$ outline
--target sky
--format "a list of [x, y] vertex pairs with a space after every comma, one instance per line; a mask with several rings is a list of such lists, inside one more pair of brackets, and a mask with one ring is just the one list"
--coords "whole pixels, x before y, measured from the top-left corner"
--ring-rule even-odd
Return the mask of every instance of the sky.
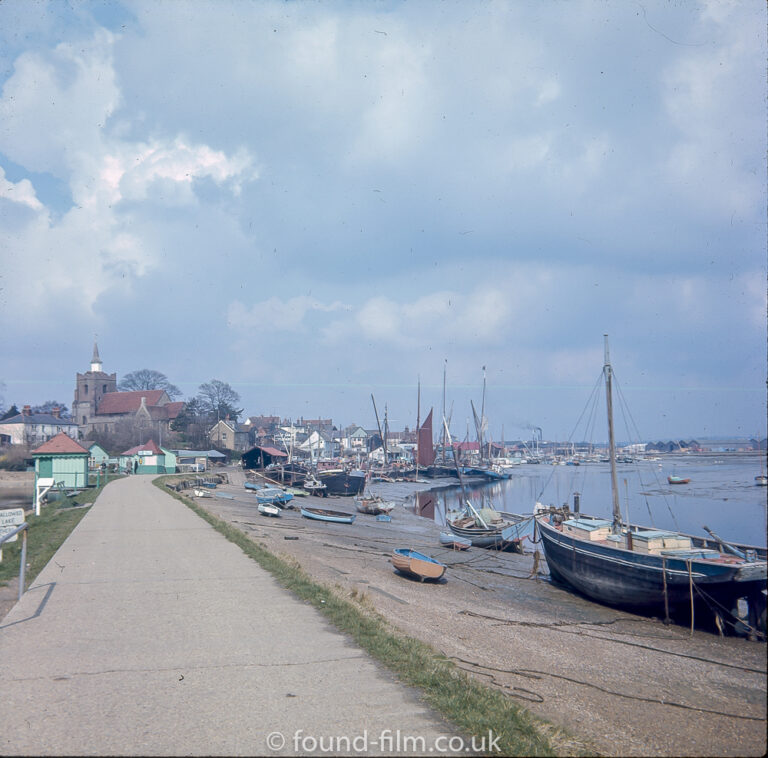
[[338, 426], [376, 427], [371, 395], [392, 429], [412, 428], [430, 407], [442, 414], [443, 380], [453, 435], [463, 438], [484, 397], [491, 438], [524, 439], [537, 426], [545, 439], [568, 440], [603, 369], [603, 334], [609, 334], [612, 366], [639, 440], [766, 435], [766, 5], [758, 2], [632, 2], [605, 0], [482, 2], [203, 2], [42, 2], [3, 0], [0, 7], [0, 389], [4, 406], [59, 400], [71, 406], [76, 373], [87, 371], [96, 339], [105, 370], [119, 377], [143, 367], [162, 372], [190, 398], [211, 378], [226, 382], [240, 395], [244, 414], [333, 419]]

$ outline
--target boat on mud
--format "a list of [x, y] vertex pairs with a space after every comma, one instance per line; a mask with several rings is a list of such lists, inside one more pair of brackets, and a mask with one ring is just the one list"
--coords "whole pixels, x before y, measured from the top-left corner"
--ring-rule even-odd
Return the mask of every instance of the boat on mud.
[[338, 511], [323, 509], [306, 507], [302, 507], [300, 512], [303, 517], [316, 520], [334, 523], [352, 524], [357, 515]]
[[444, 564], [431, 557], [409, 548], [398, 548], [393, 551], [391, 562], [397, 571], [417, 578], [422, 582], [426, 580], [436, 581], [443, 577], [447, 568]]

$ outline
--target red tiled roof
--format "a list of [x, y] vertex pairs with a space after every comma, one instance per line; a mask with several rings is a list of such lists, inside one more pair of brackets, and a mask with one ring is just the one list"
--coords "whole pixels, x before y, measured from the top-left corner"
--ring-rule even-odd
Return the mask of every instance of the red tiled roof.
[[126, 456], [134, 455], [141, 451], [150, 451], [154, 455], [163, 455], [163, 452], [152, 439], [147, 442], [142, 444], [141, 444], [123, 452], [119, 455]]
[[183, 401], [179, 402], [173, 402], [160, 406], [152, 406], [148, 408], [151, 418], [156, 421], [161, 420], [172, 420], [176, 418], [184, 407], [185, 403]]
[[164, 393], [164, 390], [139, 390], [141, 391], [118, 392], [110, 392], [103, 395], [97, 410], [97, 415], [108, 414], [114, 414], [134, 412], [138, 410], [141, 404], [141, 397], [146, 398], [146, 404], [148, 407], [156, 405]]
[[265, 452], [273, 456], [283, 457], [287, 457], [288, 454], [273, 447], [262, 447], [261, 449]]
[[79, 453], [88, 455], [89, 451], [62, 431], [36, 449], [32, 451], [32, 455], [41, 454], [50, 454], [54, 453], [67, 454]]

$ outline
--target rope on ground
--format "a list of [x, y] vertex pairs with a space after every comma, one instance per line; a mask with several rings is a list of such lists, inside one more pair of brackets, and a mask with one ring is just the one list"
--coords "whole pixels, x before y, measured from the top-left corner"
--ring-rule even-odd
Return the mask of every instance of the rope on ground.
[[[576, 634], [619, 644], [636, 647], [658, 653], [697, 661], [727, 668], [731, 668], [749, 673], [766, 674], [766, 669], [758, 669], [711, 659], [686, 653], [667, 650], [653, 646], [631, 641], [589, 634], [587, 629], [576, 630], [568, 627], [598, 627], [607, 626], [624, 621], [634, 621], [634, 619], [614, 619], [606, 621], [584, 622], [550, 622], [550, 623], [514, 620], [480, 614], [469, 610], [461, 610], [459, 614], [482, 618], [514, 626], [525, 626], [539, 628], [545, 628], [566, 633]], [[638, 623], [651, 623], [644, 620], [638, 620]], [[684, 638], [671, 638], [676, 641]]]
[[[550, 677], [570, 682], [575, 684], [592, 688], [609, 695], [622, 698], [683, 709], [728, 718], [762, 722], [765, 718], [740, 714], [736, 714], [698, 707], [663, 699], [630, 694], [608, 689], [599, 685], [563, 675], [543, 671], [523, 669], [500, 669], [464, 659], [456, 656], [448, 656], [453, 660], [493, 672], [521, 676], [534, 679], [540, 679], [544, 677]], [[496, 684], [495, 676], [491, 675], [492, 682]], [[481, 675], [485, 672], [476, 672]], [[461, 667], [464, 671], [468, 669]]]

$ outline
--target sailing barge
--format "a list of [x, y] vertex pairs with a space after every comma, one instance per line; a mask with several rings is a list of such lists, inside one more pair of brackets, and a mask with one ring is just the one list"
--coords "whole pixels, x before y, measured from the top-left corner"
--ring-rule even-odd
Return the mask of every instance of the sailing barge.
[[712, 539], [652, 529], [623, 523], [619, 505], [612, 405], [612, 373], [606, 335], [603, 373], [605, 377], [613, 508], [612, 520], [581, 515], [579, 499], [574, 500], [574, 515], [566, 508], [548, 508], [536, 503], [536, 523], [551, 576], [596, 601], [631, 610], [664, 614], [665, 621], [673, 617], [705, 614], [722, 633], [729, 623], [733, 628], [739, 627], [738, 602], [746, 601], [749, 637], [765, 639], [767, 562], [765, 548], [727, 543], [706, 528]]

